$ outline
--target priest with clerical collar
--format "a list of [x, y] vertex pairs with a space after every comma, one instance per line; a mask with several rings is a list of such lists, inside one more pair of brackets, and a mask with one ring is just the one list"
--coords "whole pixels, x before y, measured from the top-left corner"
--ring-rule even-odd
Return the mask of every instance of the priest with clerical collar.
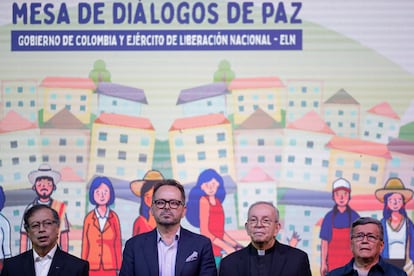
[[251, 237], [251, 242], [247, 247], [237, 251], [225, 257], [221, 262], [219, 268], [219, 275], [222, 276], [278, 276], [292, 275], [293, 276], [310, 276], [311, 272], [308, 255], [302, 250], [281, 243], [276, 240], [276, 236], [280, 230], [281, 226], [279, 222], [279, 211], [272, 203], [261, 201], [253, 204], [249, 207], [248, 214], [248, 218], [245, 227], [247, 234]]

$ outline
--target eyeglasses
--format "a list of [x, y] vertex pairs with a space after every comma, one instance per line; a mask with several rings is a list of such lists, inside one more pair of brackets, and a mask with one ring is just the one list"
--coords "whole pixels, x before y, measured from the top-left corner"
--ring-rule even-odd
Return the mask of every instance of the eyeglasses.
[[352, 235], [351, 238], [357, 241], [363, 241], [365, 237], [367, 237], [367, 241], [371, 242], [375, 242], [380, 239], [379, 238], [379, 237], [373, 234], [369, 233], [368, 234], [362, 233], [357, 233], [356, 235]]
[[261, 224], [261, 225], [266, 226], [266, 227], [271, 225], [274, 222], [278, 223], [277, 222], [279, 221], [274, 221], [269, 218], [263, 218], [259, 220], [258, 218], [254, 217], [251, 218], [247, 220], [247, 222], [249, 225], [254, 226], [258, 225], [259, 221]]
[[33, 231], [35, 231], [39, 230], [41, 225], [45, 228], [50, 228], [53, 224], [57, 224], [57, 221], [51, 220], [45, 220], [41, 222], [35, 222], [29, 225], [28, 226], [29, 229]]
[[157, 208], [161, 209], [165, 208], [167, 203], [171, 209], [177, 209], [180, 205], [184, 206], [184, 203], [182, 201], [178, 200], [171, 200], [157, 199], [159, 200], [154, 200], [153, 203]]

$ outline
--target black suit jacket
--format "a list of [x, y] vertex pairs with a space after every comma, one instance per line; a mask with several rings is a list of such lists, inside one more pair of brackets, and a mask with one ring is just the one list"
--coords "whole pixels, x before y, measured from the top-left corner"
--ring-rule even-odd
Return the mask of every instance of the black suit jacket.
[[[181, 228], [177, 251], [175, 270], [175, 276], [217, 276], [217, 271], [213, 254], [211, 241], [206, 237]], [[137, 235], [128, 240], [125, 245], [122, 264], [119, 276], [159, 276], [159, 271], [157, 237], [157, 229], [152, 230], [152, 231]]]
[[[69, 254], [63, 251], [58, 247], [53, 258], [49, 271], [48, 276], [89, 276], [89, 263], [86, 261]], [[5, 259], [3, 267], [0, 276], [15, 276], [19, 275], [30, 276], [35, 276], [35, 267], [34, 263], [33, 250], [28, 250], [28, 251], [13, 257]]]
[[[276, 240], [275, 248], [273, 254], [272, 266], [270, 270], [272, 276], [311, 276], [310, 266], [308, 256], [305, 252], [296, 248], [280, 243]], [[250, 261], [249, 259], [252, 251], [257, 252], [250, 243], [248, 246], [244, 248], [232, 253], [221, 260], [219, 270], [219, 276], [250, 276]]]

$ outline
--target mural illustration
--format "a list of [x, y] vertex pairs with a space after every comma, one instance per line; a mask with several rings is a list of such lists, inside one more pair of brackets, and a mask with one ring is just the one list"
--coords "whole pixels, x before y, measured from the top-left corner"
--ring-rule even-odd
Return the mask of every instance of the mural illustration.
[[156, 224], [155, 219], [151, 211], [153, 188], [155, 184], [159, 180], [165, 179], [164, 178], [161, 172], [154, 170], [149, 170], [144, 176], [142, 180], [135, 180], [130, 183], [130, 188], [133, 194], [140, 197], [140, 202], [139, 215], [134, 222], [132, 236], [139, 235], [137, 234], [148, 232], [154, 229]]
[[361, 216], [349, 206], [349, 202], [351, 199], [351, 185], [349, 181], [343, 178], [339, 178], [334, 181], [332, 187], [332, 198], [335, 202], [335, 206], [325, 216], [323, 220], [320, 233], [321, 243], [321, 275], [325, 275], [327, 272], [344, 265], [352, 258], [352, 253], [349, 244], [349, 235], [352, 222]]
[[[57, 211], [61, 220], [60, 226], [59, 245], [63, 251], [68, 251], [69, 245], [69, 222], [66, 213], [66, 206], [63, 202], [56, 200], [51, 197], [52, 193], [56, 190], [56, 185], [60, 182], [61, 174], [57, 171], [51, 169], [50, 165], [46, 164], [41, 164], [37, 170], [31, 171], [28, 175], [29, 182], [32, 184], [32, 189], [37, 193], [34, 201], [27, 205], [26, 210], [34, 205], [43, 204], [50, 206]], [[22, 218], [20, 233], [20, 253], [32, 248], [31, 247], [31, 243], [24, 227], [24, 222]]]
[[89, 191], [89, 199], [92, 205], [96, 207], [87, 214], [84, 221], [82, 239], [82, 252], [81, 257], [89, 262], [90, 266], [90, 275], [95, 276], [101, 275], [116, 276], [121, 266], [122, 245], [121, 238], [120, 222], [117, 214], [109, 207], [115, 202], [115, 194], [113, 186], [110, 180], [106, 177], [95, 177], [92, 182]]
[[386, 260], [404, 269], [409, 275], [413, 275], [414, 271], [414, 267], [413, 263], [414, 259], [414, 241], [413, 237], [414, 231], [414, 226], [412, 220], [407, 214], [406, 205], [413, 197], [413, 191], [409, 189], [406, 189], [401, 179], [392, 177], [394, 178], [389, 178], [383, 188], [377, 190], [375, 193], [376, 198], [384, 205], [382, 222], [384, 230], [384, 248], [382, 255]]
[[192, 188], [188, 196], [186, 217], [192, 225], [200, 228], [200, 233], [210, 238], [213, 245], [213, 252], [216, 260], [216, 264], [218, 265], [223, 255], [229, 254], [243, 247], [225, 231], [225, 214], [221, 203], [225, 200], [226, 194], [223, 179], [214, 169], [208, 169], [202, 172], [201, 172], [197, 180], [196, 186]]
[[8, 220], [1, 212], [4, 206], [5, 200], [5, 195], [2, 187], [0, 185], [0, 243], [1, 241], [0, 248], [0, 270], [1, 272], [3, 258], [4, 259], [12, 256], [11, 253], [11, 244], [10, 246], [11, 238], [11, 233], [10, 224]]
[[378, 0], [373, 6], [355, 0], [345, 1], [314, 0], [310, 1], [178, 1], [63, 1], [1, 0], [0, 5], [0, 233], [0, 260], [32, 248], [23, 225], [23, 215], [29, 206], [46, 203], [58, 212], [61, 217], [59, 243], [61, 249], [89, 261], [91, 275], [116, 275], [120, 268], [125, 240], [155, 228], [155, 219], [150, 211], [154, 186], [157, 181], [172, 178], [183, 184], [188, 199], [186, 215], [182, 220], [183, 227], [202, 234], [212, 241], [217, 266], [226, 255], [247, 246], [250, 240], [245, 230], [248, 207], [256, 201], [270, 201], [281, 210], [277, 240], [298, 248], [308, 253], [313, 275], [322, 275], [349, 262], [351, 255], [349, 239], [350, 224], [358, 217], [371, 217], [381, 220], [385, 231], [383, 258], [404, 269], [409, 276], [414, 276], [414, 65], [414, 49], [409, 27], [414, 26], [414, 17], [406, 14], [414, 9], [414, 1], [398, 0], [394, 1]]

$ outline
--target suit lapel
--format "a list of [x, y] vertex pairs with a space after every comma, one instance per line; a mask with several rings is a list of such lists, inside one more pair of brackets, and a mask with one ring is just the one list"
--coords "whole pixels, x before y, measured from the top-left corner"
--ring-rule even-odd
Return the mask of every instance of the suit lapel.
[[33, 250], [30, 250], [26, 252], [28, 253], [21, 256], [23, 257], [22, 261], [22, 265], [25, 272], [24, 275], [31, 276], [35, 276], [35, 267], [33, 254]]
[[52, 260], [52, 261], [48, 274], [48, 276], [58, 275], [62, 275], [62, 274], [64, 270], [64, 260], [62, 256], [62, 252], [58, 246], [56, 250], [56, 251]]
[[150, 234], [145, 236], [145, 247], [148, 251], [148, 254], [146, 254], [146, 263], [149, 264], [150, 275], [158, 276], [159, 274], [158, 250], [157, 237], [157, 230], [155, 229], [148, 233]]
[[180, 236], [178, 241], [177, 252], [175, 270], [176, 276], [177, 276], [181, 275], [182, 271], [185, 261], [186, 257], [187, 251], [186, 249], [190, 247], [187, 246], [188, 241], [188, 237], [186, 237], [186, 234], [181, 227], [180, 232]]

